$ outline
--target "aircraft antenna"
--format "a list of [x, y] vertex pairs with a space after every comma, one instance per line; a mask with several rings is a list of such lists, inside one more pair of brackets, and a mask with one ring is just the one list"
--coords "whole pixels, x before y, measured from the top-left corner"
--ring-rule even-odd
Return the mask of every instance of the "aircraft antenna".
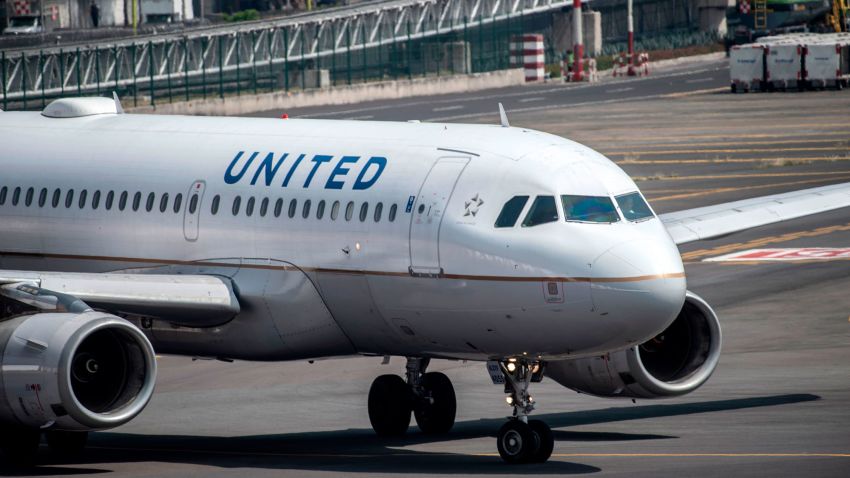
[[115, 104], [117, 114], [123, 114], [125, 113], [122, 106], [116, 91], [113, 91], [113, 97]]
[[508, 121], [506, 113], [502, 104], [503, 103], [498, 103], [500, 118], [501, 126], [504, 127], [510, 127], [509, 121]]

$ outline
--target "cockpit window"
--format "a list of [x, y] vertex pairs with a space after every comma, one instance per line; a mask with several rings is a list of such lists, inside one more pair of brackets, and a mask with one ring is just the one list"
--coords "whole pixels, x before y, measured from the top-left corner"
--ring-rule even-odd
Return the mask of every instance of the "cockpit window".
[[495, 223], [495, 227], [499, 228], [508, 227], [513, 227], [529, 198], [529, 196], [515, 196], [506, 202]]
[[630, 221], [641, 221], [653, 217], [653, 214], [644, 200], [638, 192], [634, 192], [616, 197], [617, 202], [625, 218]]
[[558, 213], [554, 196], [537, 196], [533, 203], [522, 224], [523, 227], [530, 227], [546, 223], [558, 221]]
[[611, 199], [606, 196], [589, 196], [561, 195], [566, 221], [601, 223], [612, 223], [620, 220], [619, 216]]

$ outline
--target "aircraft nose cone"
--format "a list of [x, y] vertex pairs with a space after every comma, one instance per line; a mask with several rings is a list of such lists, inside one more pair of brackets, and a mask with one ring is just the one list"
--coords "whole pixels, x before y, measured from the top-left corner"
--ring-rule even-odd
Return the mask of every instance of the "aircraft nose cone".
[[681, 258], [674, 244], [670, 241], [642, 240], [633, 240], [616, 245], [598, 256], [592, 264], [591, 291], [595, 313], [605, 320], [616, 324], [619, 328], [619, 338], [631, 343], [640, 343], [663, 331], [675, 318], [683, 306], [686, 290], [686, 283]]

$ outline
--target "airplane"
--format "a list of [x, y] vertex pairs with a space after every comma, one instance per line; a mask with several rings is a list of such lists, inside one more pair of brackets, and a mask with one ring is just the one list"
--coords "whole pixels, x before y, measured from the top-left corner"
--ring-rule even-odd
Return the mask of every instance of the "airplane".
[[42, 436], [52, 451], [74, 454], [84, 449], [89, 432], [125, 425], [144, 409], [155, 390], [158, 353], [228, 360], [279, 361], [349, 356], [406, 357], [406, 375], [381, 375], [373, 381], [368, 398], [369, 420], [378, 436], [406, 434], [413, 418], [422, 432], [439, 436], [452, 430], [457, 408], [453, 385], [445, 374], [427, 371], [431, 358], [484, 362], [494, 384], [503, 386], [512, 414], [496, 435], [499, 454], [507, 463], [540, 463], [550, 459], [555, 441], [548, 425], [530, 417], [537, 405], [529, 390], [545, 376], [572, 390], [601, 397], [661, 398], [688, 394], [706, 382], [719, 361], [722, 339], [719, 319], [708, 303], [688, 289], [678, 245], [850, 205], [850, 182], [657, 215], [631, 178], [603, 154], [561, 137], [510, 125], [502, 108], [499, 125], [171, 116], [125, 114], [116, 98], [58, 98], [39, 112], [0, 112], [0, 298], [0, 444], [11, 462], [34, 463]]

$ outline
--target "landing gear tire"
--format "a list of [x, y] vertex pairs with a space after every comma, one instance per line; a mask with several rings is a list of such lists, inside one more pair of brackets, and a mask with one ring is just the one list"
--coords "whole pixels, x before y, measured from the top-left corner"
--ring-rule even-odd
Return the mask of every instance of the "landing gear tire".
[[88, 432], [81, 432], [56, 430], [54, 431], [49, 431], [45, 433], [46, 438], [49, 449], [54, 453], [64, 458], [73, 458], [79, 456], [84, 450], [86, 446], [88, 437]]
[[4, 426], [0, 425], [0, 454], [5, 455], [5, 459], [1, 462], [9, 465], [14, 468], [26, 468], [35, 466], [37, 462], [37, 458], [41, 437], [41, 431], [36, 428], [32, 428], [13, 426]]
[[500, 456], [506, 463], [513, 464], [517, 464], [528, 463], [539, 447], [538, 438], [529, 425], [519, 420], [513, 419], [503, 425], [498, 433], [497, 440], [497, 446]]
[[536, 436], [538, 440], [538, 448], [528, 461], [531, 463], [544, 463], [550, 458], [554, 448], [554, 436], [550, 428], [545, 422], [538, 420], [530, 420], [528, 424], [532, 431]]
[[414, 409], [414, 414], [417, 424], [422, 432], [428, 434], [441, 434], [449, 432], [453, 426], [456, 415], [456, 396], [451, 381], [445, 374], [438, 372], [430, 372], [423, 375], [421, 381], [421, 386], [425, 396], [418, 402]]
[[400, 376], [394, 375], [382, 375], [375, 379], [370, 389], [368, 400], [368, 409], [370, 421], [375, 432], [380, 436], [400, 436], [406, 432], [410, 424], [412, 405], [412, 400], [410, 388]]

